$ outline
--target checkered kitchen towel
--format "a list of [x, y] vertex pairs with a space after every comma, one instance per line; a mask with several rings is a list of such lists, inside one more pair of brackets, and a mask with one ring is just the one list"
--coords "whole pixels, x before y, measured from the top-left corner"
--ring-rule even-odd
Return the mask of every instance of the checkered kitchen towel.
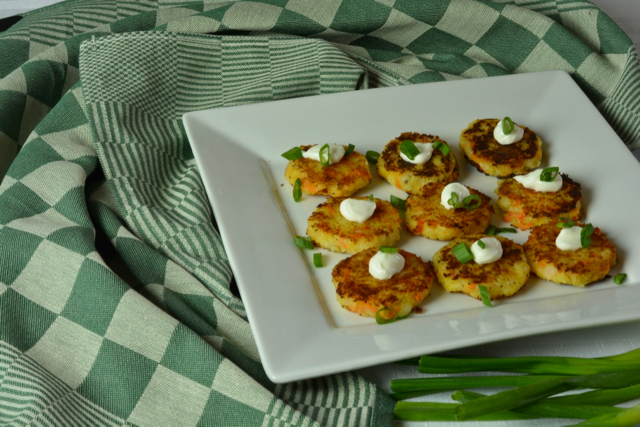
[[325, 0], [199, 1], [143, 0], [71, 0], [29, 14], [0, 35], [0, 327], [0, 424], [290, 425], [390, 425], [393, 402], [365, 379], [350, 373], [280, 385], [272, 384], [264, 374], [241, 300], [232, 291], [232, 274], [180, 119], [187, 111], [374, 87], [556, 69], [568, 70], [630, 148], [640, 148], [640, 74], [636, 53], [629, 39], [609, 18], [587, 1], [551, 0]]

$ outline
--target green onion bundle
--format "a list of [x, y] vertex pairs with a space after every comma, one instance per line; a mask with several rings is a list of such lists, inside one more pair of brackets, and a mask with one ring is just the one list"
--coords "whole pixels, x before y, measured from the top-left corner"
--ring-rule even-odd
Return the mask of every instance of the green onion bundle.
[[[555, 418], [582, 419], [586, 421], [575, 425], [596, 426], [632, 426], [640, 423], [640, 405], [629, 408], [621, 408], [614, 406], [640, 397], [640, 348], [620, 355], [598, 358], [554, 357], [528, 357], [494, 358], [470, 356], [424, 356], [418, 359], [405, 361], [401, 363], [417, 365], [419, 372], [434, 374], [455, 374], [473, 372], [508, 372], [522, 375], [459, 376], [445, 376], [430, 378], [399, 379], [391, 381], [392, 398], [397, 401], [394, 413], [397, 419], [415, 421], [517, 420], [522, 419]], [[408, 402], [403, 400], [444, 391], [453, 391], [451, 398], [458, 403]], [[473, 392], [467, 389], [492, 387], [507, 388], [494, 394], [486, 395]], [[572, 389], [578, 393], [564, 396], [556, 396]]]

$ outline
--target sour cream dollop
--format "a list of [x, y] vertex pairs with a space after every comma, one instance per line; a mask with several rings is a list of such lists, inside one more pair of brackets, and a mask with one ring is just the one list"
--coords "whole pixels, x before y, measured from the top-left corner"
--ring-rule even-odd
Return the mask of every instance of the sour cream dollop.
[[404, 160], [410, 163], [415, 164], [423, 164], [430, 160], [433, 152], [433, 143], [420, 143], [414, 142], [414, 144], [420, 153], [415, 156], [413, 160], [409, 159], [404, 153], [400, 152], [400, 157]]
[[[345, 149], [342, 145], [334, 144], [329, 144], [330, 158], [329, 164], [334, 164], [338, 162], [343, 158], [345, 153]], [[320, 162], [320, 150], [324, 144], [318, 144], [314, 146], [303, 152], [303, 157], [315, 160]]]
[[470, 196], [470, 192], [467, 187], [459, 183], [454, 183], [449, 184], [445, 186], [441, 194], [441, 204], [447, 209], [453, 209], [455, 208], [451, 205], [447, 203], [451, 197], [452, 193], [456, 193], [461, 204], [466, 197]]
[[537, 169], [525, 175], [514, 176], [514, 180], [515, 180], [524, 186], [525, 188], [540, 192], [556, 192], [561, 188], [563, 184], [563, 180], [559, 172], [556, 176], [553, 181], [549, 182], [541, 181], [540, 178], [542, 169]]
[[381, 280], [386, 280], [390, 278], [395, 274], [399, 272], [404, 268], [405, 260], [403, 256], [399, 253], [386, 253], [378, 251], [369, 261], [369, 273], [375, 278]]
[[561, 250], [570, 251], [574, 251], [582, 248], [581, 239], [581, 235], [582, 227], [577, 226], [573, 226], [569, 228], [563, 228], [557, 237], [555, 242], [557, 247]]
[[376, 203], [373, 201], [348, 198], [342, 201], [340, 205], [340, 212], [348, 221], [362, 223], [372, 216], [376, 208]]
[[520, 127], [514, 123], [514, 129], [508, 134], [503, 133], [503, 120], [500, 120], [494, 129], [493, 135], [497, 142], [502, 145], [509, 145], [515, 143], [519, 141], [523, 138], [524, 133], [524, 129]]
[[485, 237], [478, 240], [484, 242], [485, 248], [480, 247], [477, 240], [471, 245], [470, 249], [474, 257], [474, 261], [478, 264], [485, 264], [492, 263], [500, 259], [503, 254], [503, 250], [500, 241], [493, 237]]

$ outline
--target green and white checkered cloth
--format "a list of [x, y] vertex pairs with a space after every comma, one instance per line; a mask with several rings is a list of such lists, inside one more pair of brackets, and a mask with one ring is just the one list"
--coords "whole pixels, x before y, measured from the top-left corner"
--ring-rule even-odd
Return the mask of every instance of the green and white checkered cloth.
[[568, 71], [631, 149], [640, 148], [640, 68], [632, 42], [606, 15], [587, 1], [553, 0], [263, 0], [259, 1], [71, 0], [30, 13], [0, 35], [0, 356], [0, 424], [93, 425], [391, 425], [393, 402], [372, 384], [352, 373], [277, 385], [270, 382], [263, 371], [242, 302], [231, 290], [232, 274], [181, 120], [181, 114], [194, 110], [385, 86], [557, 69]]

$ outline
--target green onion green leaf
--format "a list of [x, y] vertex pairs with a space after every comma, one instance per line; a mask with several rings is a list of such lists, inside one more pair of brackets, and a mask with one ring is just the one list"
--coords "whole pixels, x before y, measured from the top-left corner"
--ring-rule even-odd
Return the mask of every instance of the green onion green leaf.
[[324, 267], [323, 266], [322, 253], [314, 253], [313, 258], [313, 263], [316, 268]]
[[627, 274], [621, 273], [619, 274], [617, 274], [614, 278], [614, 283], [618, 285], [621, 285], [625, 280], [627, 276]]
[[474, 259], [473, 255], [468, 246], [464, 243], [460, 243], [454, 247], [453, 246], [452, 252], [455, 257], [463, 264], [470, 261]]
[[313, 249], [314, 245], [312, 241], [309, 237], [303, 236], [294, 236], [294, 241], [296, 245], [300, 248], [305, 249]]
[[298, 177], [294, 183], [293, 190], [293, 197], [295, 202], [299, 202], [301, 199], [302, 194], [301, 187], [301, 179], [299, 178]]
[[558, 228], [570, 228], [574, 226], [575, 224], [575, 222], [570, 220], [570, 219], [562, 217], [559, 217], [560, 222], [556, 224]]
[[447, 203], [455, 208], [459, 208], [461, 207], [458, 194], [456, 192], [452, 192], [450, 197]]
[[289, 150], [282, 154], [280, 155], [289, 161], [303, 158], [303, 156], [302, 151], [300, 147], [293, 147], [293, 148]]
[[378, 158], [380, 155], [381, 154], [375, 151], [367, 151], [365, 155], [366, 159], [370, 162], [369, 163], [375, 164], [376, 163]]
[[369, 201], [373, 201], [372, 202], [374, 201], [374, 197], [373, 194], [370, 194], [369, 197]]
[[484, 285], [478, 285], [478, 287], [483, 304], [488, 307], [492, 307], [492, 304], [489, 296], [488, 291]]
[[349, 144], [346, 150], [345, 149], [344, 157], [348, 156], [350, 154], [354, 151], [355, 147], [353, 144]]
[[[383, 306], [376, 314], [376, 323], [379, 324], [386, 324], [394, 322], [398, 319], [397, 314], [398, 313], [394, 312], [388, 308], [384, 307]], [[393, 312], [394, 316], [394, 317], [390, 319], [383, 317], [382, 317], [381, 313], [386, 312], [386, 311]]]
[[320, 164], [321, 162], [322, 167], [325, 167], [330, 165], [330, 148], [329, 144], [324, 144], [321, 148], [319, 154]]
[[510, 134], [514, 129], [514, 122], [509, 117], [505, 117], [502, 121], [502, 123], [503, 133], [506, 135]]
[[468, 210], [471, 210], [476, 208], [480, 206], [481, 204], [481, 200], [480, 196], [475, 194], [471, 194], [471, 195], [466, 197], [463, 201], [462, 203], [462, 207]]
[[405, 200], [392, 195], [390, 197], [390, 202], [395, 209], [399, 211], [406, 211], [406, 204]]
[[581, 246], [584, 248], [588, 247], [591, 243], [591, 236], [594, 230], [592, 224], [586, 224], [582, 229], [580, 234], [581, 242]]
[[478, 246], [482, 249], [485, 249], [486, 247], [485, 243], [481, 240], [478, 240], [477, 242]]
[[398, 253], [398, 248], [385, 246], [380, 246], [379, 249], [380, 252], [387, 253]]
[[405, 156], [411, 160], [414, 160], [416, 156], [418, 156], [420, 153], [419, 149], [415, 146], [414, 142], [410, 140], [404, 140], [400, 145], [400, 150]]
[[559, 172], [559, 167], [550, 167], [542, 170], [540, 174], [540, 181], [545, 182], [551, 182], [555, 179]]
[[496, 234], [496, 227], [493, 225], [489, 225], [487, 229], [485, 230], [485, 234], [492, 236]]
[[450, 152], [450, 147], [446, 144], [440, 140], [436, 140], [433, 144], [433, 148], [439, 150], [444, 156], [448, 156]]

